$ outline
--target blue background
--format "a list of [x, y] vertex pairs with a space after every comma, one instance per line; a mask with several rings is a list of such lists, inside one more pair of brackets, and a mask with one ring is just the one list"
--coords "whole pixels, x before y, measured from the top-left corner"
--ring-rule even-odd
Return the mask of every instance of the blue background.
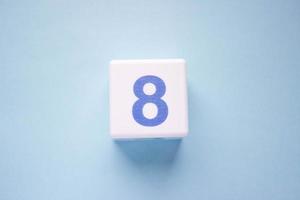
[[[18, 1], [0, 0], [0, 200], [85, 199], [131, 199], [273, 199], [295, 200], [300, 198], [300, 35], [300, 2], [295, 0], [245, 1], [110, 1]], [[129, 58], [185, 58], [188, 64], [190, 135], [182, 141], [113, 142], [108, 133], [108, 64], [111, 59], [125, 59]]]

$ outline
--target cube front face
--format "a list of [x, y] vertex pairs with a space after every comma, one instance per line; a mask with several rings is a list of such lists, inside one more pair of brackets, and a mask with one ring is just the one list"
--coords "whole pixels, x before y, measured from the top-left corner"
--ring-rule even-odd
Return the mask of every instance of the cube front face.
[[175, 138], [187, 136], [188, 131], [188, 120], [187, 91], [186, 70], [185, 61], [182, 59], [156, 59], [151, 60], [117, 60], [111, 61], [110, 66], [110, 133], [112, 137], [116, 139], [143, 138]]

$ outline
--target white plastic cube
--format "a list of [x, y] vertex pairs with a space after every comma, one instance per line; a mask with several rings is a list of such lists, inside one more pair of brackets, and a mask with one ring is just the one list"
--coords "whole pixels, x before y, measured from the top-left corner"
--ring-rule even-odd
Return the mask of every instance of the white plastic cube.
[[110, 62], [110, 75], [109, 79], [110, 89], [110, 133], [112, 138], [119, 139], [142, 138], [180, 138], [186, 136], [188, 132], [188, 116], [187, 93], [186, 66], [184, 59], [149, 59], [147, 60], [114, 60]]

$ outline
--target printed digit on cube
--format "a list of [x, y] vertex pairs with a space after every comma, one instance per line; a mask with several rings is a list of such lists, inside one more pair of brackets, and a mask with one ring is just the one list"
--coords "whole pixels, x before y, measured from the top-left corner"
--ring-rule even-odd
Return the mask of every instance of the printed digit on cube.
[[[144, 126], [156, 126], [161, 124], [167, 119], [168, 113], [168, 107], [165, 101], [161, 99], [164, 95], [166, 91], [166, 87], [164, 81], [160, 78], [156, 76], [151, 75], [147, 75], [140, 78], [134, 83], [133, 89], [135, 96], [139, 98], [138, 99], [134, 104], [132, 110], [133, 117], [136, 122]], [[148, 103], [152, 103], [156, 105], [157, 107], [157, 114], [154, 118], [150, 119], [145, 117], [143, 111], [143, 107]], [[150, 95], [145, 94], [143, 89], [145, 84], [147, 84], [148, 83], [152, 83], [156, 88], [156, 90], [154, 94]]]

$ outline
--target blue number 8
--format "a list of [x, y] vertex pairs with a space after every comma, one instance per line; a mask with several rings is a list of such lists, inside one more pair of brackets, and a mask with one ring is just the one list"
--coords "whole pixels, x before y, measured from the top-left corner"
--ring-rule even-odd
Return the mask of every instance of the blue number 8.
[[[134, 88], [133, 88], [135, 96], [139, 98], [134, 104], [132, 110], [133, 117], [136, 122], [144, 126], [156, 126], [162, 124], [166, 119], [168, 115], [168, 107], [165, 101], [164, 101], [160, 98], [164, 95], [166, 91], [166, 87], [165, 84], [163, 80], [156, 76], [151, 75], [147, 75], [140, 78], [134, 83]], [[156, 105], [157, 107], [157, 116], [151, 119], [145, 117], [143, 113], [143, 108], [146, 103], [152, 103]], [[145, 94], [143, 90], [145, 84], [148, 84], [146, 83], [151, 83], [156, 86], [156, 90], [154, 94], [150, 95]]]

